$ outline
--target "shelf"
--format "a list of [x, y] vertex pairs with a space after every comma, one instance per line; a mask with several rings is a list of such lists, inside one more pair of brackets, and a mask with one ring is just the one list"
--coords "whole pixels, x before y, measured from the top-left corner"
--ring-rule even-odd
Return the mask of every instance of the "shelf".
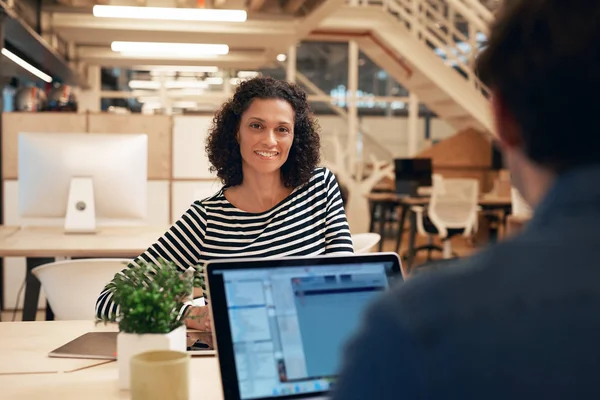
[[71, 69], [68, 63], [63, 56], [49, 46], [49, 44], [17, 15], [14, 10], [10, 9], [4, 1], [0, 0], [0, 12], [5, 12], [7, 16], [4, 28], [5, 41], [9, 42], [10, 45], [26, 56], [26, 60], [40, 67], [42, 70], [63, 83], [75, 86], [86, 87], [86, 82], [76, 72]]

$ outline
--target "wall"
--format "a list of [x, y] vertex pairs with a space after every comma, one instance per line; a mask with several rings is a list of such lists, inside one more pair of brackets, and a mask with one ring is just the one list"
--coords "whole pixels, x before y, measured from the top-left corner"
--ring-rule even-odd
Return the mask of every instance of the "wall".
[[[213, 116], [164, 116], [52, 113], [4, 113], [2, 121], [3, 152], [2, 157], [2, 177], [4, 188], [3, 210], [5, 225], [61, 225], [61, 220], [22, 219], [18, 214], [18, 132], [56, 132], [121, 133], [147, 133], [149, 137], [148, 162], [148, 177], [149, 183], [147, 223], [153, 225], [167, 225], [173, 222], [184, 212], [194, 199], [208, 197], [221, 187], [209, 170], [204, 150], [204, 141]], [[391, 159], [391, 155], [405, 158], [407, 150], [407, 118], [364, 117], [363, 123], [382, 146], [376, 146], [366, 141], [366, 153], [372, 152], [383, 159]], [[25, 276], [25, 258], [7, 257], [5, 261], [4, 273], [3, 304], [6, 309], [14, 309], [17, 293]], [[346, 143], [346, 119], [334, 116], [319, 117], [324, 145], [324, 158], [327, 148], [327, 139], [337, 133]], [[450, 136], [454, 130], [441, 120], [433, 120], [431, 127], [432, 138], [441, 139]], [[424, 135], [425, 124], [423, 119], [419, 125], [420, 146], [425, 146]], [[46, 305], [42, 295], [40, 306]], [[22, 307], [22, 295], [18, 306]]]
[[[373, 153], [379, 159], [386, 160], [396, 158], [408, 157], [408, 119], [403, 117], [394, 118], [380, 117], [362, 117], [361, 120], [362, 125], [369, 134], [364, 140], [365, 147], [363, 150], [366, 155]], [[337, 134], [343, 140], [343, 144], [347, 142], [347, 120], [339, 116], [319, 116], [319, 121], [325, 143], [328, 136]], [[432, 119], [430, 127], [431, 140], [441, 140], [451, 136], [455, 133], [454, 129], [444, 121], [439, 119]], [[418, 148], [423, 149], [428, 146], [425, 138], [425, 118], [420, 118], [418, 125]]]

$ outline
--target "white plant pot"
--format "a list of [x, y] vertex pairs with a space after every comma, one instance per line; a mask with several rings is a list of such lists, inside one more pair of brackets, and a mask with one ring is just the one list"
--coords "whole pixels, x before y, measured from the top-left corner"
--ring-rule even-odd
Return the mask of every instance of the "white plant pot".
[[186, 335], [186, 327], [183, 325], [167, 334], [138, 334], [119, 332], [117, 339], [117, 359], [119, 375], [119, 388], [127, 391], [130, 387], [130, 358], [139, 353], [154, 350], [172, 350], [185, 352], [187, 348]]

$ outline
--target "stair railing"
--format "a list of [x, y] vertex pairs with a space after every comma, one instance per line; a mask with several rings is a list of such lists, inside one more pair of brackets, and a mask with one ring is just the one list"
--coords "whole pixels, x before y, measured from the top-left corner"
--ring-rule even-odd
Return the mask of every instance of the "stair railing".
[[393, 16], [411, 32], [418, 40], [422, 42], [444, 60], [445, 64], [452, 68], [463, 77], [485, 96], [489, 95], [489, 90], [478, 77], [475, 71], [475, 62], [482, 40], [488, 36], [490, 23], [493, 19], [493, 14], [488, 10], [477, 0], [361, 0], [360, 5], [365, 6], [380, 6]]

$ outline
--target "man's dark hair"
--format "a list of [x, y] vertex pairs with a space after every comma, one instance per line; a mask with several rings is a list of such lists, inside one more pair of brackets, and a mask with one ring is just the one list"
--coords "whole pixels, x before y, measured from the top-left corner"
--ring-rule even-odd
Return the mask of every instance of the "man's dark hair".
[[297, 187], [309, 181], [314, 169], [319, 162], [320, 148], [319, 128], [311, 113], [306, 94], [300, 87], [295, 84], [267, 77], [257, 77], [240, 83], [232, 99], [226, 102], [216, 114], [207, 139], [206, 149], [211, 166], [211, 171], [215, 172], [225, 186], [236, 186], [243, 182], [242, 159], [238, 142], [236, 136], [240, 125], [241, 115], [247, 110], [254, 99], [279, 99], [284, 100], [290, 104], [295, 113], [294, 122], [294, 140], [289, 152], [288, 158], [281, 169], [284, 184], [288, 187]]
[[521, 128], [524, 149], [530, 160], [560, 173], [577, 166], [600, 162], [600, 120], [597, 116], [600, 103], [600, 52], [597, 48], [600, 37], [600, 2], [596, 0], [505, 0], [492, 27], [488, 43], [478, 58], [477, 70], [481, 78], [495, 92], [508, 108]]

